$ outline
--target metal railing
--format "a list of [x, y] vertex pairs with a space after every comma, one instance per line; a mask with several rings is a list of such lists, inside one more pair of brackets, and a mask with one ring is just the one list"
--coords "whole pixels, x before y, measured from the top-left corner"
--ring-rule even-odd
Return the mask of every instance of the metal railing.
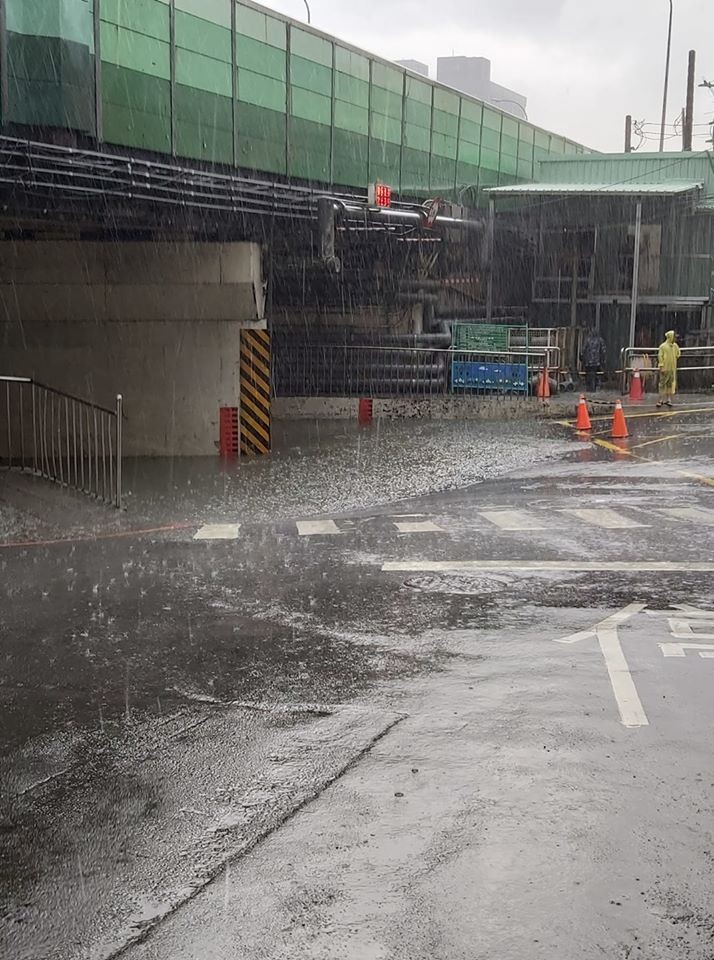
[[115, 409], [106, 408], [39, 383], [29, 378], [0, 376], [0, 463], [9, 468], [31, 473], [68, 488], [79, 491], [102, 502], [122, 508], [122, 397], [118, 394]]
[[[621, 387], [623, 395], [629, 388], [629, 380], [635, 370], [639, 370], [641, 374], [657, 373], [658, 347], [626, 347], [621, 350]], [[706, 374], [709, 370], [712, 374], [711, 382], [699, 384], [701, 386], [712, 386], [714, 382], [714, 345], [709, 346], [685, 347], [681, 348], [681, 357], [678, 367], [678, 377], [681, 383], [682, 375], [690, 375], [696, 372]], [[637, 365], [634, 360], [639, 357], [649, 359], [650, 365]], [[688, 383], [690, 387], [698, 384]]]
[[[320, 345], [306, 343], [292, 346], [283, 353], [276, 351], [273, 355], [273, 382], [275, 395], [279, 397], [355, 396], [374, 397], [410, 396], [415, 397], [445, 395], [452, 392], [476, 394], [521, 394], [527, 391], [528, 373], [541, 370], [547, 357], [549, 369], [557, 369], [560, 363], [560, 348], [554, 347], [500, 351], [473, 351], [442, 348], [330, 344]], [[504, 371], [494, 371], [495, 377], [478, 377], [469, 369], [488, 364], [493, 367], [502, 366]], [[523, 366], [527, 368], [525, 382], [520, 370], [513, 376], [505, 367]], [[455, 380], [453, 373], [458, 367], [459, 375]]]

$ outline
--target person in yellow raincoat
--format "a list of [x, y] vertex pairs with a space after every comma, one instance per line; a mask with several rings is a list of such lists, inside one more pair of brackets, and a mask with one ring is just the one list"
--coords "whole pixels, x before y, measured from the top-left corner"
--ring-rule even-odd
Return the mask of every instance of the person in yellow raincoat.
[[656, 407], [672, 406], [672, 397], [676, 394], [677, 384], [677, 364], [682, 352], [675, 340], [675, 331], [668, 331], [665, 335], [665, 341], [660, 345], [658, 356], [659, 384], [659, 400]]

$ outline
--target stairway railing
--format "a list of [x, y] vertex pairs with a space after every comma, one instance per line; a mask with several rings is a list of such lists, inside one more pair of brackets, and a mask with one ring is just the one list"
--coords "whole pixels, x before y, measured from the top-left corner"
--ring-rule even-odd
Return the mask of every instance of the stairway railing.
[[0, 463], [7, 468], [31, 473], [68, 488], [74, 489], [102, 502], [122, 508], [122, 395], [117, 395], [115, 409], [107, 408], [37, 382], [31, 378], [0, 376]]

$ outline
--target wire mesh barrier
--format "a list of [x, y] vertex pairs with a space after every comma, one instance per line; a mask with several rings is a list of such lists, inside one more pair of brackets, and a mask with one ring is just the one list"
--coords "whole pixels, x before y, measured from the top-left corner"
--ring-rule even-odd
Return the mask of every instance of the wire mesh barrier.
[[122, 504], [122, 396], [118, 395], [115, 410], [109, 409], [46, 386], [28, 378], [0, 376], [0, 463], [6, 468], [27, 472], [120, 508]]
[[[680, 386], [686, 389], [711, 389], [714, 385], [714, 345], [709, 346], [682, 347], [678, 368], [678, 379]], [[621, 388], [623, 393], [628, 392], [630, 379], [635, 371], [639, 371], [640, 375], [648, 385], [651, 380], [655, 385], [658, 365], [658, 347], [626, 347], [621, 350]]]
[[532, 384], [532, 378], [542, 368], [547, 351], [552, 356], [558, 349], [538, 350], [476, 351], [419, 347], [360, 346], [339, 344], [317, 345], [303, 343], [275, 351], [273, 358], [273, 382], [275, 395], [280, 397], [354, 396], [377, 397], [428, 397], [455, 393], [512, 395], [527, 394]]

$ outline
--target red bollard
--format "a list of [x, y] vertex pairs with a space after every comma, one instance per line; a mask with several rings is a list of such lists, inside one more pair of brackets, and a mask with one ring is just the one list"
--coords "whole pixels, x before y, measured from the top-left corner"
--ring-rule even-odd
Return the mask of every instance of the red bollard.
[[219, 455], [223, 458], [233, 458], [238, 456], [239, 452], [239, 442], [240, 436], [239, 429], [239, 410], [235, 407], [221, 407], [219, 411]]
[[360, 398], [358, 406], [358, 423], [361, 425], [368, 425], [372, 423], [373, 419], [373, 399]]

